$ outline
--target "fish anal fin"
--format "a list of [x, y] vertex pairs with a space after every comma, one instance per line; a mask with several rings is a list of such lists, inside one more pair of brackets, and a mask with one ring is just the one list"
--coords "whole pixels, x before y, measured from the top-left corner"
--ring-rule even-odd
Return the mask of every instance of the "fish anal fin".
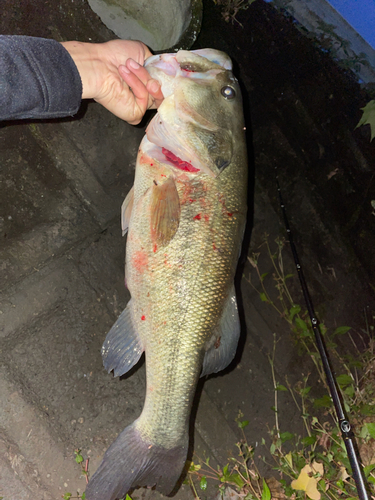
[[99, 467], [90, 480], [86, 492], [86, 500], [113, 500], [124, 497], [129, 490], [136, 487], [149, 486], [156, 486], [157, 490], [166, 495], [171, 493], [182, 472], [186, 459], [188, 446], [178, 446], [168, 449], [153, 444], [144, 439], [137, 426], [137, 421], [125, 428], [106, 452]]
[[122, 235], [124, 236], [128, 230], [131, 213], [133, 208], [134, 198], [134, 185], [128, 193], [122, 205], [121, 212], [121, 217]]
[[235, 355], [240, 334], [240, 324], [234, 287], [233, 286], [226, 301], [220, 322], [206, 346], [206, 351], [202, 368], [201, 376], [219, 372], [227, 367], [233, 359]]
[[153, 243], [163, 246], [167, 245], [173, 238], [179, 226], [180, 214], [180, 205], [179, 198], [174, 178], [170, 177], [165, 182], [157, 184], [156, 181], [151, 189], [150, 198], [151, 236]]
[[114, 376], [120, 376], [128, 372], [139, 361], [144, 349], [138, 334], [133, 324], [131, 311], [132, 307], [132, 301], [130, 300], [126, 307], [108, 333], [104, 342], [101, 350], [104, 367], [109, 372], [114, 370]]

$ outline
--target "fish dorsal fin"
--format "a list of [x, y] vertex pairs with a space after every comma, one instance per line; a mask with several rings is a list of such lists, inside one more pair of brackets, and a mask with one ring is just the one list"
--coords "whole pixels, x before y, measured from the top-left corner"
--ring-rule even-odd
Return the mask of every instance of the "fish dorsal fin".
[[133, 206], [134, 200], [134, 185], [128, 193], [122, 205], [121, 211], [121, 215], [122, 235], [124, 236], [128, 230], [130, 218]]
[[151, 229], [151, 237], [153, 242], [161, 246], [167, 245], [173, 238], [178, 228], [180, 217], [180, 205], [179, 198], [175, 182], [173, 178], [169, 177], [165, 182], [157, 184], [155, 180], [151, 190], [150, 207]]
[[201, 377], [207, 375], [218, 372], [226, 368], [233, 359], [235, 355], [240, 334], [240, 325], [235, 291], [233, 286], [226, 301], [221, 319], [211, 338], [207, 343], [205, 356], [203, 362]]
[[139, 360], [144, 350], [139, 336], [134, 327], [132, 316], [132, 302], [131, 299], [107, 335], [101, 350], [104, 367], [109, 372], [114, 370], [114, 376], [120, 376], [128, 372]]

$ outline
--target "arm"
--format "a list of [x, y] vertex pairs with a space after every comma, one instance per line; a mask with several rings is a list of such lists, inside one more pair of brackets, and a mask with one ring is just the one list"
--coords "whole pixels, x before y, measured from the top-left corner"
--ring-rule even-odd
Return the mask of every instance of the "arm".
[[152, 54], [143, 43], [123, 40], [116, 40], [101, 44], [70, 42], [59, 43], [53, 40], [22, 36], [0, 36], [0, 119], [51, 118], [73, 115], [78, 111], [82, 98], [93, 98], [121, 118], [134, 124], [138, 123], [148, 108], [157, 106], [163, 97], [158, 83], [150, 78], [147, 72], [142, 66], [145, 58]]
[[0, 119], [52, 118], [76, 114], [81, 103], [82, 86], [80, 76], [72, 59], [59, 43], [53, 40], [22, 36], [0, 36]]

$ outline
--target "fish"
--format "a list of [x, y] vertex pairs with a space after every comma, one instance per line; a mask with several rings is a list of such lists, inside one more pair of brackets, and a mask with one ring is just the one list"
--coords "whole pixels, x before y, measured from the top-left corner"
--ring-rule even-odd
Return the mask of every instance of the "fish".
[[146, 62], [146, 67], [151, 76], [160, 82], [164, 100], [148, 126], [138, 152], [134, 184], [122, 205], [122, 230], [127, 233], [125, 275], [131, 299], [107, 335], [102, 348], [103, 366], [115, 376], [123, 375], [136, 365], [144, 351], [146, 363], [146, 397], [141, 415], [121, 432], [106, 452], [101, 463], [89, 482], [86, 491], [86, 500], [115, 500], [136, 487], [154, 487], [164, 495], [170, 494], [183, 473], [189, 447], [189, 421], [194, 397], [199, 378], [223, 370], [234, 359], [240, 334], [240, 325], [234, 281], [247, 215], [247, 158], [242, 99], [239, 84], [232, 72], [232, 61], [225, 53], [212, 49], [201, 49], [194, 51], [182, 50], [150, 57]]

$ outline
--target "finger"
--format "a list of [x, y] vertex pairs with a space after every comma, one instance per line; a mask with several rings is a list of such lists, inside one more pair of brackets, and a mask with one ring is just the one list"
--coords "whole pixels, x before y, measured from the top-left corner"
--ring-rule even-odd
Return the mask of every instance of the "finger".
[[148, 91], [145, 84], [138, 78], [138, 76], [133, 73], [123, 66], [119, 66], [119, 73], [122, 78], [131, 89], [136, 99], [139, 103], [143, 103], [144, 100], [147, 106], [149, 92]]
[[153, 99], [152, 108], [156, 108], [160, 105], [164, 98], [162, 93], [160, 84], [156, 80], [152, 79], [150, 75], [146, 69], [135, 61], [129, 58], [126, 63], [126, 67], [142, 81], [146, 87]]
[[147, 81], [151, 79], [151, 77], [146, 69], [132, 58], [128, 58], [126, 62], [126, 67], [134, 74], [146, 85]]
[[[146, 109], [159, 107], [164, 98], [162, 93], [160, 83], [156, 80], [152, 79], [147, 70], [133, 61], [132, 62], [136, 64], [130, 64], [130, 68], [134, 67], [135, 71], [126, 66], [126, 68], [121, 67], [121, 72], [119, 71], [121, 76], [124, 74], [123, 80], [132, 88], [133, 92], [138, 98], [142, 99], [147, 97], [148, 102]], [[152, 95], [150, 100], [148, 94]]]
[[[149, 93], [146, 87], [142, 82], [135, 74], [128, 70], [125, 66], [121, 65], [118, 69], [120, 76], [131, 89], [134, 97], [133, 112], [135, 120], [138, 120], [137, 124], [138, 123], [148, 108], [149, 100]], [[134, 124], [134, 120], [128, 123]]]

